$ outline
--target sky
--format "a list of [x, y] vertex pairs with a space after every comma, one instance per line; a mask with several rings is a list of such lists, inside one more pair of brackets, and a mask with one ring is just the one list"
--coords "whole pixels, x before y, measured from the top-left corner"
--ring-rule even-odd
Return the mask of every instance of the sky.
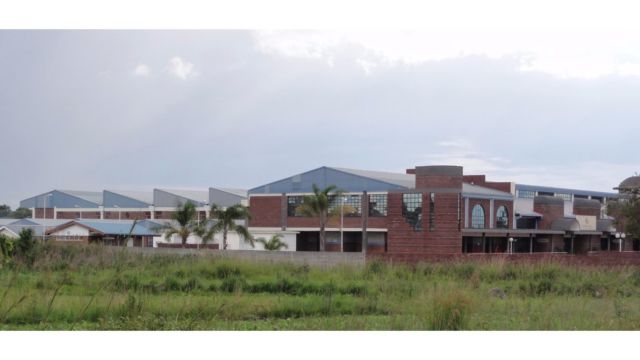
[[640, 31], [607, 29], [519, 30], [432, 29], [417, 31], [104, 31], [0, 30], [0, 138], [3, 150], [0, 202], [16, 207], [20, 200], [57, 188], [78, 190], [228, 187], [251, 188], [324, 165], [399, 172], [421, 165], [439, 164], [462, 165], [466, 174], [486, 173], [489, 180], [606, 191], [640, 170], [638, 139], [640, 132]]

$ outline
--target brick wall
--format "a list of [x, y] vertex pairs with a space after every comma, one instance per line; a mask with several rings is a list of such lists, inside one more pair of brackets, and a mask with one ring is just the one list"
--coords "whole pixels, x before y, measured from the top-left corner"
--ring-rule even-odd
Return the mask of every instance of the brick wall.
[[281, 222], [282, 211], [286, 211], [286, 209], [282, 209], [282, 195], [275, 195], [273, 196], [256, 196], [250, 198], [249, 208], [251, 216], [251, 220], [249, 222], [249, 226], [254, 227], [280, 227], [284, 225]]
[[547, 230], [551, 228], [551, 223], [555, 220], [564, 217], [564, 205], [562, 204], [558, 205], [554, 204], [541, 204], [534, 202], [534, 211], [543, 215], [542, 219], [538, 223], [538, 228], [543, 230]]
[[42, 215], [45, 215], [47, 219], [53, 219], [54, 217], [54, 209], [52, 208], [46, 208], [46, 211], [43, 211], [43, 208], [35, 208], [35, 218], [37, 218], [41, 219], [45, 217]]

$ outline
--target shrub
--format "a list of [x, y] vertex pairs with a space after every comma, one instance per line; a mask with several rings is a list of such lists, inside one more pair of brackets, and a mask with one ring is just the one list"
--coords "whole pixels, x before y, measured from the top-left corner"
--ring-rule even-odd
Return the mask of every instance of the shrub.
[[241, 291], [246, 288], [247, 288], [247, 284], [245, 279], [239, 276], [232, 276], [224, 279], [220, 287], [221, 291], [232, 293], [232, 292]]
[[431, 328], [433, 330], [462, 330], [466, 328], [468, 323], [468, 316], [471, 305], [469, 298], [462, 293], [458, 292], [453, 292], [445, 295], [436, 297], [434, 300], [430, 322]]
[[236, 277], [240, 275], [241, 275], [241, 273], [240, 269], [236, 266], [232, 266], [223, 262], [216, 267], [216, 274], [217, 278], [222, 279], [226, 279], [232, 277]]

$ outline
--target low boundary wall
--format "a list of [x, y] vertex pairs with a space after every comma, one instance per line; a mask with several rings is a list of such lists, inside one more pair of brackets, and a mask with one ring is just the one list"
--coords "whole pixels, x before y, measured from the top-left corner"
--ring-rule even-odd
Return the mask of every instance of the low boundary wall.
[[150, 256], [157, 255], [207, 256], [220, 259], [234, 259], [255, 262], [265, 262], [270, 263], [283, 262], [287, 262], [300, 265], [306, 264], [311, 266], [324, 267], [326, 268], [345, 265], [354, 266], [365, 266], [365, 255], [361, 253], [309, 252], [274, 251], [234, 250], [221, 251], [206, 249], [176, 248], [139, 248], [131, 247], [126, 249], [132, 252]]
[[640, 252], [630, 252], [591, 252], [586, 254], [576, 255], [564, 253], [544, 253], [532, 254], [528, 253], [520, 254], [459, 254], [441, 255], [419, 254], [372, 254], [367, 256], [367, 261], [380, 260], [391, 263], [446, 262], [456, 262], [469, 261], [478, 262], [503, 261], [518, 263], [557, 263], [569, 265], [604, 266], [640, 266]]

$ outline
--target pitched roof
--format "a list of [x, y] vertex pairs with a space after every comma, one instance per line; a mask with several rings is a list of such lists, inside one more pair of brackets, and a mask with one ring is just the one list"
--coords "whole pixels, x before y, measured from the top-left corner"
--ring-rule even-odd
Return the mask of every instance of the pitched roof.
[[462, 191], [463, 195], [477, 195], [482, 196], [504, 198], [508, 199], [512, 199], [513, 195], [510, 193], [501, 191], [494, 189], [471, 184], [467, 183], [463, 183], [463, 187]]
[[154, 200], [153, 191], [131, 191], [125, 190], [127, 191], [117, 190], [108, 190], [108, 189], [104, 191], [107, 191], [119, 195], [151, 205], [153, 204]]
[[46, 233], [51, 234], [71, 226], [76, 225], [89, 229], [91, 233], [96, 233], [106, 235], [118, 235], [127, 236], [131, 231], [131, 235], [138, 236], [155, 236], [159, 233], [137, 223], [133, 227], [134, 221], [115, 221], [93, 220], [89, 221], [81, 220], [72, 220], [49, 230]]
[[408, 188], [415, 188], [415, 175], [411, 174], [397, 173], [378, 171], [356, 169], [336, 167], [327, 167], [332, 169], [363, 177], [373, 179], [379, 181], [388, 183]]
[[97, 205], [103, 205], [103, 192], [88, 191], [68, 190], [58, 190], [58, 191], [93, 203]]
[[204, 203], [208, 203], [209, 199], [209, 190], [201, 190], [179, 189], [158, 189], [158, 190], [185, 198], [191, 200]]
[[212, 189], [214, 189], [228, 193], [234, 195], [246, 198], [248, 194], [248, 190], [244, 189], [226, 188], [216, 187], [212, 187]]

